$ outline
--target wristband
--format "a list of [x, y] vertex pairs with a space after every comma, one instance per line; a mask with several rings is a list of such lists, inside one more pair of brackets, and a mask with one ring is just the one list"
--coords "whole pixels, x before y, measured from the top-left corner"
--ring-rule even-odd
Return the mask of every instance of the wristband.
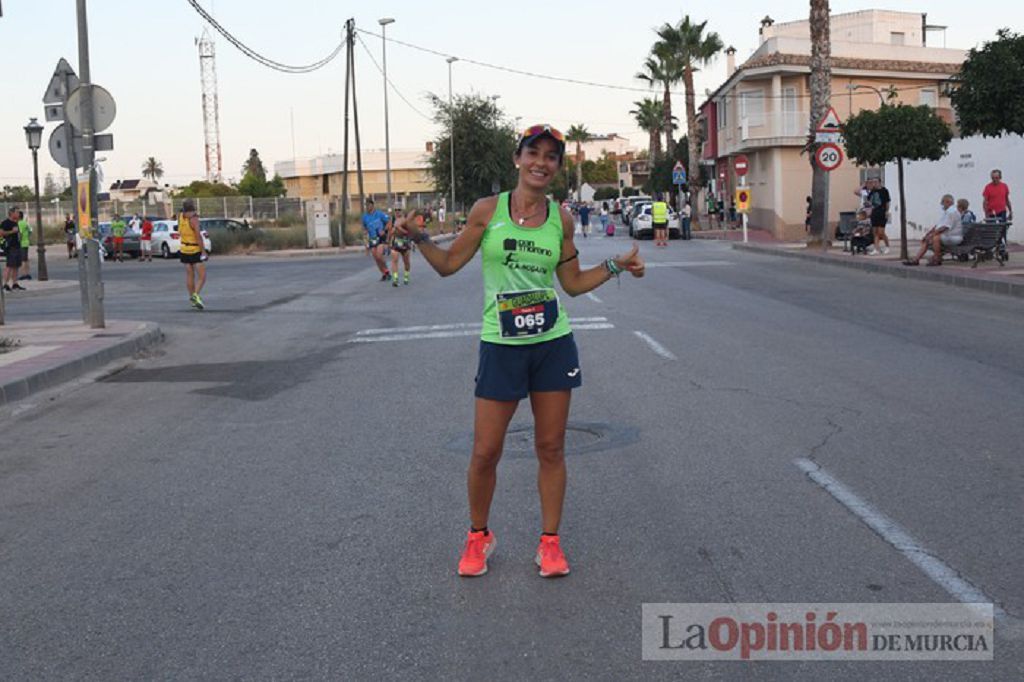
[[618, 276], [623, 270], [617, 264], [613, 258], [610, 258], [605, 261], [605, 266], [609, 273], [613, 276]]

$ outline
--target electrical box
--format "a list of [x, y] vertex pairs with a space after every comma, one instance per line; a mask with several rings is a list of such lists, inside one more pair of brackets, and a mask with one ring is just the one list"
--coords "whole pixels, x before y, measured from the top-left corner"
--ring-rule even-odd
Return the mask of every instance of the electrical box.
[[306, 201], [307, 237], [307, 248], [326, 248], [332, 245], [330, 229], [329, 203], [319, 200]]

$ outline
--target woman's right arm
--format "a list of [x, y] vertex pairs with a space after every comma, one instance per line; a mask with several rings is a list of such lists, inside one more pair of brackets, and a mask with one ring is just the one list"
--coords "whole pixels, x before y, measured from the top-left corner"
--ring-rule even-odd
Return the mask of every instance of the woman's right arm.
[[399, 231], [410, 236], [417, 244], [421, 253], [430, 265], [444, 278], [457, 272], [472, 259], [479, 247], [488, 223], [494, 213], [497, 201], [496, 197], [488, 197], [476, 201], [469, 214], [466, 227], [457, 236], [448, 249], [443, 249], [430, 241], [426, 234], [404, 220], [398, 226]]

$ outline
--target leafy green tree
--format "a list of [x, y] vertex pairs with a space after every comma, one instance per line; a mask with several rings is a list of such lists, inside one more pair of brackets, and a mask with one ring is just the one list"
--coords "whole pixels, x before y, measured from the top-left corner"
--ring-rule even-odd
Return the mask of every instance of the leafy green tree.
[[25, 202], [34, 200], [34, 193], [32, 189], [26, 185], [15, 186], [5, 185], [0, 192], [0, 200], [4, 201], [19, 202]]
[[937, 160], [945, 156], [953, 133], [950, 127], [928, 106], [891, 105], [886, 103], [878, 110], [865, 110], [849, 118], [842, 127], [848, 156], [859, 165], [878, 166], [893, 162], [897, 162], [900, 212], [901, 258], [908, 259], [905, 191], [904, 186], [904, 160]]
[[617, 163], [614, 156], [607, 155], [597, 160], [587, 160], [582, 163], [582, 178], [584, 182], [595, 184], [604, 184], [617, 183], [618, 177], [618, 172]]
[[575, 143], [575, 157], [576, 183], [577, 201], [581, 198], [581, 190], [583, 179], [582, 175], [583, 169], [583, 157], [581, 145], [591, 139], [592, 135], [583, 124], [571, 125], [565, 136], [567, 141]]
[[250, 149], [249, 156], [243, 165], [241, 170], [243, 178], [248, 174], [264, 182], [266, 181], [266, 170], [256, 149]]
[[207, 198], [212, 197], [235, 196], [239, 195], [239, 191], [234, 187], [222, 183], [201, 181], [197, 180], [192, 182], [187, 186], [178, 190], [175, 196], [183, 198]]
[[663, 155], [652, 162], [649, 178], [643, 185], [644, 191], [650, 194], [657, 192], [674, 193], [678, 187], [672, 182], [672, 175], [675, 164], [681, 160], [684, 164], [688, 153], [688, 136], [684, 136], [676, 147], [674, 156]]
[[950, 96], [958, 117], [962, 135], [981, 134], [985, 136], [1000, 136], [1005, 133], [1024, 135], [1024, 40], [1024, 36], [1002, 28], [997, 33], [997, 39], [986, 43], [979, 49], [973, 47], [954, 81], [956, 88]]
[[477, 198], [492, 195], [492, 186], [496, 183], [501, 191], [514, 187], [518, 177], [512, 161], [517, 142], [517, 135], [513, 125], [490, 97], [473, 94], [455, 96], [451, 108], [446, 99], [430, 93], [429, 99], [434, 109], [433, 119], [441, 127], [441, 132], [434, 142], [434, 148], [428, 157], [428, 172], [435, 184], [435, 189], [445, 195], [451, 196], [451, 141], [454, 130], [455, 150], [455, 199], [468, 208]]
[[237, 189], [240, 194], [259, 198], [264, 197], [274, 197], [283, 196], [285, 192], [283, 180], [277, 173], [272, 180], [268, 181], [247, 173], [238, 184]]

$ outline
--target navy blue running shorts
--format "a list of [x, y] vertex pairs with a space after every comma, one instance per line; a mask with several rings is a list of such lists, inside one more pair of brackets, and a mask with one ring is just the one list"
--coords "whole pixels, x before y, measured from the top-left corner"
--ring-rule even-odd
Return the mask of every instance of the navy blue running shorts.
[[516, 401], [527, 397], [530, 392], [562, 391], [581, 387], [582, 379], [577, 348], [572, 333], [552, 340], [534, 344], [518, 345], [499, 344], [481, 341], [475, 393], [475, 397], [501, 401]]

